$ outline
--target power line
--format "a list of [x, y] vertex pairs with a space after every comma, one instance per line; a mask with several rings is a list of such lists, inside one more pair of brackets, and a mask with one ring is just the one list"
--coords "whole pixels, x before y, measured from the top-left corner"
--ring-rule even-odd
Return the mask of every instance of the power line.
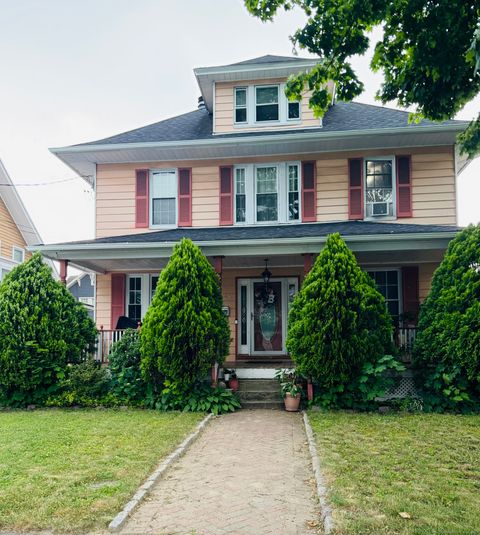
[[76, 176], [77, 177], [72, 177], [46, 182], [19, 183], [0, 183], [0, 186], [11, 187], [28, 187], [47, 186], [60, 183], [63, 183], [75, 180], [83, 179], [82, 177]]

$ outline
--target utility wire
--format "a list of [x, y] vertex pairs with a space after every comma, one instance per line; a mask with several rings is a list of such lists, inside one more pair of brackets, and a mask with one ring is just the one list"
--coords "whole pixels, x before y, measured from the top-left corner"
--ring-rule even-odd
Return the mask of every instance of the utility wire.
[[25, 183], [1, 183], [0, 181], [0, 186], [11, 187], [27, 187], [48, 186], [54, 184], [63, 183], [79, 179], [83, 179], [83, 177], [76, 176], [78, 177], [71, 177], [63, 179], [56, 180], [48, 182]]

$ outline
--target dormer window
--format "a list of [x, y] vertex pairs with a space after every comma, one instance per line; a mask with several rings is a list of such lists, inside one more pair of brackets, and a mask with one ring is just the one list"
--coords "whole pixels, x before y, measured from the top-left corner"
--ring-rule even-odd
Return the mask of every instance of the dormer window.
[[255, 89], [255, 98], [256, 122], [277, 121], [279, 120], [279, 86], [275, 85], [276, 86], [257, 86]]
[[247, 122], [247, 88], [235, 88], [235, 123], [239, 124]]
[[300, 118], [300, 102], [296, 101], [288, 101], [287, 106], [287, 120], [299, 120]]

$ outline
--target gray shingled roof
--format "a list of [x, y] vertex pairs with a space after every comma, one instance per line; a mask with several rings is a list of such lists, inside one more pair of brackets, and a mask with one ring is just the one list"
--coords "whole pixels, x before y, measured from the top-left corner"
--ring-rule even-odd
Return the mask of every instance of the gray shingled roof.
[[269, 55], [265, 55], [259, 57], [234, 63], [225, 66], [229, 67], [234, 66], [261, 64], [280, 63], [290, 62], [309, 61], [307, 60], [315, 61], [315, 58], [304, 58], [288, 56]]
[[[354, 102], [338, 102], [328, 110], [323, 119], [323, 126], [316, 129], [286, 129], [267, 132], [273, 135], [281, 135], [294, 132], [326, 132], [362, 130], [373, 130], [385, 128], [405, 128], [413, 131], [417, 126], [458, 124], [467, 126], [468, 122], [451, 120], [440, 123], [424, 120], [417, 124], [408, 124], [409, 112]], [[242, 132], [212, 136], [212, 116], [206, 109], [198, 109], [193, 111], [139, 128], [96, 141], [84, 143], [76, 146], [86, 146], [96, 144], [113, 144], [197, 140], [223, 137], [228, 138], [264, 135], [266, 131]]]
[[450, 233], [459, 231], [460, 227], [453, 226], [388, 223], [364, 221], [342, 221], [344, 222], [272, 225], [266, 226], [242, 226], [199, 228], [180, 228], [129, 235], [99, 238], [91, 240], [76, 242], [68, 242], [68, 245], [133, 243], [153, 243], [176, 242], [185, 237], [189, 238], [195, 242], [212, 241], [266, 239], [321, 237], [337, 232], [345, 237], [352, 236], [413, 234], [436, 233]]

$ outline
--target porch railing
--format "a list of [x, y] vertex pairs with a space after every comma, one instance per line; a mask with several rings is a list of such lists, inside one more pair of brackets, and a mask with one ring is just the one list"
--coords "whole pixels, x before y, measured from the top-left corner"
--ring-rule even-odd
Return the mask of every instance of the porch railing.
[[98, 332], [98, 339], [96, 352], [95, 359], [103, 364], [108, 364], [108, 358], [111, 348], [112, 344], [120, 340], [126, 330], [122, 329], [108, 330], [100, 329]]
[[416, 327], [398, 327], [395, 332], [395, 337], [394, 341], [397, 347], [399, 348], [401, 357], [404, 362], [410, 362], [412, 357], [412, 352], [414, 343], [416, 338], [416, 334], [417, 330]]

